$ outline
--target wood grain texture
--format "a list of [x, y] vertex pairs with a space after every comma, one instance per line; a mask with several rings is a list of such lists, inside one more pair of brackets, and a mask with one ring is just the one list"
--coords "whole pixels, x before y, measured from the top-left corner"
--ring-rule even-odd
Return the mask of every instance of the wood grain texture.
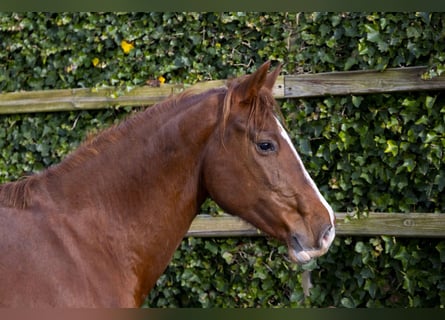
[[[445, 238], [445, 214], [425, 213], [369, 213], [367, 217], [355, 218], [345, 213], [336, 213], [336, 231], [337, 235], [350, 236], [373, 236], [382, 235], [408, 237], [436, 237]], [[257, 229], [251, 225], [237, 217], [225, 214], [214, 217], [207, 215], [198, 215], [193, 222], [186, 236], [205, 237], [228, 237], [251, 236], [259, 236], [264, 235]]]
[[[180, 84], [163, 84], [157, 87], [146, 86], [136, 87], [129, 91], [121, 92], [116, 88], [50, 90], [38, 91], [25, 91], [0, 94], [0, 114], [26, 113], [100, 109], [112, 106], [147, 106], [152, 105], [189, 88], [199, 92], [213, 88], [224, 86], [227, 80], [214, 80], [195, 84], [191, 86]], [[382, 72], [369, 70], [365, 71], [332, 72], [328, 73], [291, 75], [279, 76], [273, 89], [273, 93], [276, 99], [311, 97], [329, 95], [341, 95], [407, 91], [440, 90], [445, 89], [445, 76], [436, 77], [430, 80], [423, 80], [422, 75], [427, 71], [427, 67], [411, 67], [407, 68], [388, 69]]]
[[83, 110], [102, 109], [112, 106], [148, 106], [162, 101], [175, 94], [182, 93], [186, 88], [191, 88], [197, 92], [201, 92], [211, 88], [221, 87], [225, 84], [225, 80], [216, 80], [201, 83], [191, 86], [164, 84], [158, 87], [144, 86], [134, 88], [127, 92], [121, 92], [116, 88], [82, 89], [51, 90], [33, 91], [24, 91], [0, 94], [0, 114], [8, 114], [38, 112], [45, 112]]
[[388, 69], [382, 72], [369, 70], [363, 71], [334, 72], [326, 73], [312, 74], [290, 75], [285, 77], [284, 82], [284, 98], [291, 98], [312, 97], [330, 95], [336, 95], [359, 94], [400, 92], [407, 91], [440, 90], [445, 89], [445, 75], [428, 80], [424, 80], [422, 76], [428, 69], [425, 67], [410, 67], [406, 68]]

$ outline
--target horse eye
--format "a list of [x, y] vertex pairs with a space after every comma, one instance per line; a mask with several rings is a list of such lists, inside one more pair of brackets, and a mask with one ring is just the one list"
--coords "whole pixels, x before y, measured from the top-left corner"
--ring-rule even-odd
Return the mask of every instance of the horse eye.
[[272, 152], [276, 151], [276, 147], [275, 147], [274, 143], [266, 141], [264, 142], [259, 142], [255, 145], [257, 145], [257, 149], [262, 152]]

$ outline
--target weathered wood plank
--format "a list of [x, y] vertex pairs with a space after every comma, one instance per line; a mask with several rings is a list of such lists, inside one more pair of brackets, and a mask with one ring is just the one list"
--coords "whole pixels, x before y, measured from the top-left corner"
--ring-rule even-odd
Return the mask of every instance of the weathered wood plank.
[[[100, 109], [112, 106], [145, 106], [154, 104], [164, 100], [172, 95], [184, 91], [187, 87], [183, 85], [179, 85], [166, 84], [158, 87], [142, 86], [144, 87], [137, 87], [127, 92], [119, 92], [118, 88], [78, 89], [54, 90], [30, 91], [25, 91], [0, 94], [0, 114], [28, 113], [33, 112], [48, 112], [61, 111], [84, 110]], [[223, 86], [225, 83], [224, 79], [200, 83], [190, 87], [198, 92], [217, 87]]]
[[333, 95], [361, 94], [391, 92], [415, 91], [430, 90], [441, 90], [445, 89], [445, 75], [428, 80], [422, 79], [422, 75], [427, 71], [427, 67], [409, 67], [403, 68], [386, 69], [382, 72], [370, 70], [361, 71], [336, 72], [313, 74], [289, 75], [284, 78], [284, 98], [314, 97], [318, 96]]
[[[369, 213], [368, 217], [359, 219], [353, 218], [349, 218], [347, 214], [343, 213], [336, 213], [337, 222], [336, 231], [338, 235], [365, 236], [372, 236], [383, 235], [407, 237], [445, 237], [445, 214], [419, 213]], [[198, 215], [193, 222], [186, 236], [205, 237], [228, 237], [251, 236], [258, 236], [263, 235], [259, 230], [237, 217], [226, 215], [214, 217], [207, 215]]]
[[[197, 92], [201, 92], [213, 88], [224, 86], [226, 81], [224, 80], [216, 80], [199, 83], [193, 86], [175, 85], [167, 84], [156, 87], [145, 86], [141, 87], [137, 87], [127, 92], [119, 92], [117, 88], [81, 89], [53, 90], [31, 91], [25, 91], [0, 94], [0, 114], [30, 113], [35, 112], [45, 112], [100, 109], [111, 106], [146, 106], [155, 104], [164, 100], [172, 95], [179, 93], [189, 88]], [[279, 97], [284, 97], [284, 81], [282, 75], [277, 81], [273, 90], [274, 94]]]
[[226, 214], [214, 217], [213, 216], [201, 214], [195, 218], [186, 236], [209, 237], [217, 237], [258, 236], [263, 234], [261, 232], [250, 224], [237, 217]]
[[[0, 114], [81, 110], [98, 109], [114, 106], [145, 106], [157, 103], [174, 94], [179, 93], [186, 89], [191, 88], [198, 92], [225, 85], [226, 80], [216, 80], [200, 83], [192, 86], [168, 84], [164, 84], [158, 87], [151, 87], [147, 86], [137, 87], [128, 92], [118, 92], [118, 88], [80, 89], [54, 90], [5, 93], [0, 93]], [[275, 84], [273, 91], [275, 98], [296, 98], [329, 95], [364, 94], [370, 93], [424, 90], [445, 90], [445, 75], [428, 80], [422, 80], [422, 74], [428, 69], [424, 67], [411, 67], [407, 68], [389, 69], [383, 72], [373, 71], [358, 71], [292, 75], [280, 76]]]
[[346, 219], [347, 215], [343, 213], [337, 214], [338, 234], [343, 235], [367, 236], [382, 235], [409, 237], [445, 237], [445, 214], [433, 213], [369, 213], [368, 218], [354, 219]]

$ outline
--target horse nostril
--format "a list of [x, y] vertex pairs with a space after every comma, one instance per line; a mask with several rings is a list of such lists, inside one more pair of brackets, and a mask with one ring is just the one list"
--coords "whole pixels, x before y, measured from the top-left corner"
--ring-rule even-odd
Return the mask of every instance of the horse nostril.
[[323, 239], [325, 239], [329, 238], [332, 228], [332, 226], [329, 226], [325, 231], [323, 234]]
[[322, 234], [322, 236], [320, 240], [320, 244], [322, 248], [326, 242], [329, 242], [332, 236], [333, 228], [333, 226], [331, 225], [329, 226], [328, 226]]

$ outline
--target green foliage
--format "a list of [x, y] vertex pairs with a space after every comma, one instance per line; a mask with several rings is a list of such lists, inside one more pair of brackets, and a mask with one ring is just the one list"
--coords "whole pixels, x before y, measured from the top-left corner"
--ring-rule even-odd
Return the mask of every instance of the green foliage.
[[[423, 78], [428, 79], [442, 73], [445, 68], [444, 13], [150, 13], [0, 13], [0, 92], [88, 87], [113, 86], [128, 89], [162, 76], [170, 83], [229, 78], [250, 72], [267, 59], [284, 63], [283, 73], [342, 71], [425, 65], [431, 67]], [[370, 238], [338, 237], [328, 254], [307, 266], [296, 266], [287, 261], [285, 248], [273, 240], [261, 238], [213, 239], [188, 238], [182, 242], [170, 265], [146, 301], [146, 306], [247, 307], [265, 306], [310, 307], [357, 307], [404, 306], [434, 307], [443, 306], [445, 301], [445, 241], [438, 239], [398, 239], [383, 236]], [[308, 169], [323, 193], [336, 211], [445, 212], [444, 126], [445, 120], [445, 102], [442, 92], [411, 93], [316, 98], [280, 101], [292, 137]], [[130, 113], [128, 108], [94, 111], [0, 116], [0, 182], [10, 181], [58, 162], [81, 142], [87, 134], [115, 123]], [[310, 297], [304, 297], [301, 281], [301, 270], [311, 270], [313, 286]], [[217, 215], [220, 209], [208, 200], [202, 210]]]
[[430, 77], [443, 73], [445, 57], [445, 44], [442, 40], [445, 20], [443, 13], [424, 13], [420, 12], [404, 13], [344, 13], [336, 14], [315, 12], [315, 13], [298, 14], [298, 30], [294, 44], [291, 50], [296, 53], [294, 61], [305, 70], [316, 72], [371, 69], [382, 70], [388, 67], [396, 67], [418, 65], [431, 65]]
[[[168, 82], [193, 83], [200, 80], [221, 79], [237, 76], [255, 68], [257, 62], [269, 59], [282, 60], [286, 54], [286, 42], [277, 42], [276, 39], [289, 37], [293, 19], [286, 19], [286, 14], [271, 15], [238, 13], [234, 14], [220, 13], [167, 13], [153, 12], [145, 13], [113, 14], [70, 13], [60, 14], [38, 13], [0, 14], [0, 33], [2, 40], [0, 44], [0, 66], [5, 72], [0, 75], [0, 91], [8, 91], [100, 86], [105, 85], [117, 86], [122, 85], [126, 86], [143, 85], [145, 81], [163, 76]], [[133, 47], [127, 54], [122, 47], [122, 40], [131, 43]]]
[[[291, 265], [286, 258], [286, 248], [271, 240], [260, 238], [253, 241], [249, 238], [223, 239], [189, 238], [183, 241], [172, 262], [159, 280], [157, 288], [150, 293], [146, 306], [155, 307], [328, 307], [434, 307], [443, 306], [445, 302], [445, 276], [443, 268], [444, 257], [437, 252], [443, 252], [444, 243], [428, 239], [399, 239], [383, 236], [376, 238], [336, 238], [328, 254], [305, 266]], [[303, 270], [310, 270], [313, 286], [310, 297], [305, 297], [301, 283]]]
[[92, 133], [116, 123], [125, 113], [118, 110], [103, 110], [92, 112], [74, 112], [47, 114], [36, 114], [0, 116], [0, 183], [15, 180], [24, 175], [32, 174], [58, 162], [71, 151], [77, 147], [88, 133]]
[[158, 307], [162, 306], [175, 307], [241, 307], [274, 306], [282, 304], [285, 300], [287, 305], [297, 303], [302, 297], [301, 284], [293, 279], [301, 276], [296, 273], [299, 267], [288, 263], [283, 258], [287, 250], [275, 243], [270, 246], [264, 238], [253, 242], [249, 239], [217, 239], [187, 238], [181, 245], [167, 271], [158, 281], [159, 290], [152, 291], [149, 298], [149, 306]]
[[328, 200], [336, 210], [349, 211], [416, 212], [445, 212], [445, 203], [442, 195], [445, 186], [443, 160], [444, 144], [445, 102], [439, 93], [417, 93], [415, 94], [371, 95], [359, 97], [330, 97], [322, 99], [305, 99], [298, 107], [292, 102], [284, 103], [283, 108], [288, 115], [289, 126], [302, 156], [320, 185], [327, 184], [333, 192], [325, 191]]
[[[331, 304], [347, 307], [433, 307], [444, 306], [445, 296], [441, 291], [444, 285], [443, 264], [437, 253], [438, 248], [434, 247], [437, 242], [429, 239], [396, 239], [392, 237], [383, 236], [378, 238], [358, 239], [345, 238], [343, 244], [338, 247], [334, 247], [332, 252], [317, 262], [324, 267], [313, 271], [314, 282], [318, 282], [313, 291], [328, 292], [323, 305]], [[334, 259], [330, 256], [337, 250], [343, 251], [343, 260]], [[336, 268], [335, 273], [325, 273], [331, 268]], [[442, 271], [436, 273], [436, 268]], [[436, 254], [431, 254], [435, 250]]]

